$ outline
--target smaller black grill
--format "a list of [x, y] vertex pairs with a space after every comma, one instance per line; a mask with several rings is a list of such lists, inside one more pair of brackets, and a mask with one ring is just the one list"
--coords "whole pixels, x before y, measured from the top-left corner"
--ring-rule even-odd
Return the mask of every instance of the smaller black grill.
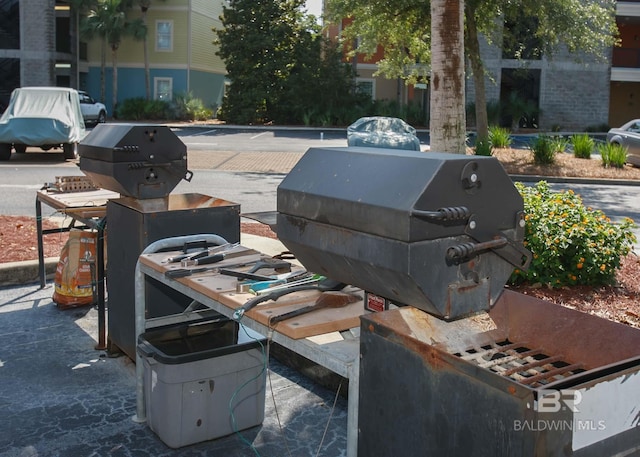
[[158, 198], [167, 197], [182, 179], [190, 181], [193, 174], [187, 170], [187, 150], [185, 145], [167, 126], [155, 125], [110, 124], [98, 124], [86, 138], [79, 144], [80, 168], [99, 187], [117, 192], [122, 195], [141, 199]]

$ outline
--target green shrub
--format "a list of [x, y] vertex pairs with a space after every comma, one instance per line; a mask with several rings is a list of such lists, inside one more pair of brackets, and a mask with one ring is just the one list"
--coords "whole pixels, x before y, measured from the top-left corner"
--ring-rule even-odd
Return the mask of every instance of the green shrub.
[[551, 147], [554, 153], [564, 153], [569, 145], [569, 140], [561, 135], [554, 135], [550, 137]]
[[586, 134], [574, 134], [571, 138], [571, 142], [573, 146], [574, 154], [575, 157], [578, 158], [590, 159], [591, 154], [594, 149], [595, 144], [593, 139], [589, 135], [585, 133]]
[[603, 143], [597, 148], [601, 156], [603, 165], [604, 167], [608, 167], [623, 168], [627, 160], [627, 149], [619, 144], [613, 143]]
[[512, 140], [510, 135], [510, 131], [506, 128], [501, 127], [497, 126], [490, 126], [489, 129], [489, 140], [491, 144], [495, 148], [506, 148], [510, 147]]
[[169, 119], [170, 106], [168, 102], [160, 100], [150, 100], [146, 102], [144, 110], [144, 119], [155, 120], [164, 120]]
[[477, 138], [475, 145], [475, 155], [482, 156], [491, 156], [493, 154], [491, 141], [487, 138]]
[[532, 253], [533, 257], [528, 272], [516, 270], [510, 278], [510, 284], [518, 284], [524, 282], [545, 284], [552, 287], [560, 287], [570, 285], [594, 285], [611, 284], [615, 278], [616, 271], [620, 266], [620, 259], [629, 253], [636, 240], [632, 230], [635, 226], [634, 222], [627, 218], [618, 224], [614, 223], [600, 211], [585, 207], [580, 197], [572, 191], [552, 192], [544, 180], [533, 186], [526, 186], [520, 182], [515, 184], [524, 199], [524, 207], [526, 216], [525, 245]]
[[139, 120], [144, 119], [145, 115], [145, 111], [146, 99], [139, 97], [137, 98], [133, 98], [127, 99], [122, 102], [118, 104], [117, 110], [117, 118], [123, 120]]
[[118, 105], [117, 112], [117, 118], [121, 120], [163, 120], [168, 118], [168, 110], [169, 106], [167, 102], [159, 100], [147, 100], [141, 97], [127, 99]]
[[534, 161], [536, 164], [547, 165], [555, 163], [555, 156], [556, 152], [553, 147], [552, 139], [546, 135], [539, 135], [530, 143], [529, 147], [532, 152], [534, 156]]
[[189, 92], [181, 94], [177, 94], [172, 101], [173, 114], [176, 119], [183, 120], [205, 120], [213, 118], [213, 110], [205, 107], [201, 99], [195, 97]]

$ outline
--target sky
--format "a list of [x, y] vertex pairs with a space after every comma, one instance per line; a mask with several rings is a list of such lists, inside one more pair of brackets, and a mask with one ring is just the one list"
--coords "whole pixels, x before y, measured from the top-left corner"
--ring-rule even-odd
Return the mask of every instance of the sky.
[[309, 14], [312, 14], [319, 18], [321, 17], [322, 11], [322, 1], [324, 0], [306, 0], [306, 8]]

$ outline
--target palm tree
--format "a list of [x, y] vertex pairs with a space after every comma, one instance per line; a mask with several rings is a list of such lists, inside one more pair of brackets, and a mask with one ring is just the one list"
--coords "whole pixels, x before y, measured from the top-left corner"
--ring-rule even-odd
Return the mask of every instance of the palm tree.
[[[147, 34], [144, 35], [143, 42], [143, 50], [145, 73], [145, 92], [146, 100], [150, 100], [151, 96], [150, 87], [150, 73], [148, 51], [148, 45]], [[139, 0], [139, 4], [141, 12], [141, 17], [142, 23], [146, 26], [147, 12], [151, 4], [151, 0]]]
[[439, 152], [459, 153], [464, 154], [466, 150], [465, 109], [464, 43], [464, 31], [463, 20], [464, 4], [463, 0], [431, 0], [431, 85], [430, 134], [431, 150]]
[[108, 45], [111, 51], [112, 63], [112, 111], [115, 112], [117, 104], [118, 79], [117, 70], [117, 52], [124, 36], [131, 36], [138, 41], [146, 35], [146, 27], [139, 18], [133, 21], [127, 21], [122, 0], [98, 0], [95, 4], [90, 7], [87, 15], [81, 23], [81, 34], [90, 39], [96, 37], [100, 37], [102, 46], [101, 59], [101, 95], [104, 100], [105, 86], [106, 50]]

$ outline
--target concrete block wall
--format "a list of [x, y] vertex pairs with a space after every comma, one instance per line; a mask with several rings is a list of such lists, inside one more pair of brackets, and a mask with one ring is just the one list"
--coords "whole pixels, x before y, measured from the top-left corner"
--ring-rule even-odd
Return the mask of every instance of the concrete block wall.
[[[540, 60], [523, 62], [515, 60], [501, 59], [501, 51], [497, 48], [481, 43], [481, 53], [485, 67], [485, 87], [487, 103], [499, 101], [500, 97], [501, 72], [503, 68], [526, 68], [540, 70], [540, 82], [539, 105], [540, 110], [539, 123], [542, 130], [560, 129], [565, 130], [583, 130], [588, 127], [607, 124], [609, 116], [610, 82], [610, 66], [605, 62], [599, 62], [589, 56], [580, 56], [583, 63], [576, 63], [576, 56], [565, 52], [559, 53], [552, 61]], [[467, 76], [467, 104], [474, 101], [475, 89], [469, 67], [467, 67], [469, 72]]]
[[594, 64], [584, 65], [568, 63], [559, 65], [552, 65], [542, 70], [540, 93], [540, 128], [547, 130], [551, 129], [568, 130], [582, 130], [589, 127], [608, 123], [610, 88], [609, 67], [605, 64]]
[[20, 5], [21, 41], [20, 45], [21, 73], [21, 86], [55, 86], [55, 63], [56, 59], [55, 48], [55, 0], [21, 0]]

